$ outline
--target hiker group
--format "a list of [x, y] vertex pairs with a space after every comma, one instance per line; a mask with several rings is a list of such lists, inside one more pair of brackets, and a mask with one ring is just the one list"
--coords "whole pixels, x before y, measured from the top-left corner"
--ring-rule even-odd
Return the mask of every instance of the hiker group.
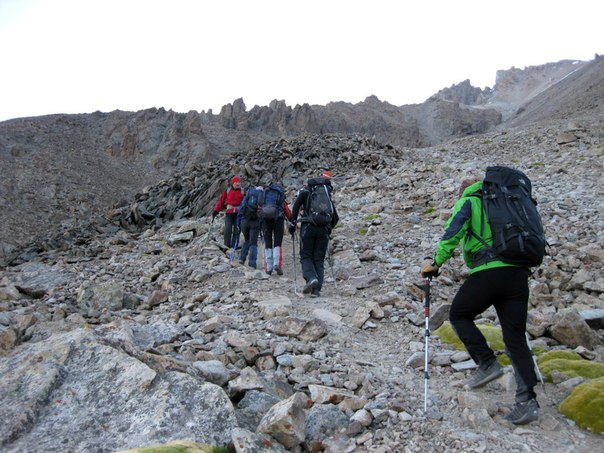
[[320, 177], [312, 178], [298, 191], [292, 210], [288, 205], [284, 188], [282, 184], [274, 182], [267, 186], [250, 186], [247, 190], [241, 189], [241, 179], [236, 175], [231, 179], [229, 188], [224, 191], [215, 206], [212, 215], [213, 220], [224, 207], [225, 209], [224, 244], [231, 250], [231, 261], [235, 259], [241, 233], [245, 241], [241, 246], [238, 262], [243, 265], [247, 262], [250, 267], [258, 269], [258, 239], [263, 245], [263, 268], [270, 276], [274, 272], [278, 275], [283, 275], [283, 257], [282, 244], [285, 231], [285, 222], [288, 222], [288, 230], [294, 239], [298, 224], [300, 224], [300, 260], [303, 276], [306, 282], [302, 292], [318, 298], [324, 281], [324, 263], [331, 233], [339, 219], [332, 197], [333, 187], [331, 183], [332, 173], [325, 170]]
[[[471, 272], [452, 301], [449, 317], [452, 327], [479, 368], [466, 384], [469, 389], [479, 388], [503, 375], [504, 371], [483, 335], [474, 322], [474, 318], [492, 306], [496, 311], [502, 330], [506, 351], [511, 359], [516, 381], [515, 406], [505, 418], [513, 424], [525, 424], [538, 419], [538, 405], [534, 388], [538, 381], [538, 372], [526, 333], [529, 292], [528, 281], [531, 268], [541, 264], [546, 246], [543, 228], [531, 191], [531, 182], [523, 172], [507, 167], [488, 167], [483, 179], [466, 179], [461, 184], [459, 195], [433, 257], [427, 259], [419, 266], [426, 281], [426, 348], [425, 378], [427, 400], [429, 316], [429, 281], [439, 275], [441, 268], [452, 256], [460, 242], [464, 260]], [[244, 238], [239, 260], [255, 268], [257, 264], [259, 234], [265, 245], [265, 272], [282, 275], [282, 245], [285, 221], [293, 240], [299, 229], [299, 258], [305, 283], [302, 293], [320, 297], [324, 279], [324, 264], [332, 232], [339, 220], [333, 200], [332, 174], [326, 171], [319, 177], [309, 179], [298, 191], [291, 211], [287, 203], [283, 186], [275, 182], [267, 187], [251, 187], [246, 191], [241, 190], [239, 178], [235, 177], [214, 208], [213, 219], [222, 208], [226, 206], [224, 242], [227, 247], [233, 248], [232, 257], [237, 248], [240, 225]]]

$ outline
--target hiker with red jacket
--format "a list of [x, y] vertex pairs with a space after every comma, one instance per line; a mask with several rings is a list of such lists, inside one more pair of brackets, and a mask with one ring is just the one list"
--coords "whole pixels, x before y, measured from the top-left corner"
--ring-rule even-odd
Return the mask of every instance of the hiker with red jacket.
[[213, 211], [212, 216], [213, 221], [224, 206], [225, 212], [224, 243], [226, 247], [230, 248], [235, 247], [238, 242], [239, 234], [239, 229], [236, 223], [237, 214], [245, 193], [241, 186], [240, 178], [237, 176], [233, 176], [230, 182], [230, 187], [225, 190], [216, 204]]

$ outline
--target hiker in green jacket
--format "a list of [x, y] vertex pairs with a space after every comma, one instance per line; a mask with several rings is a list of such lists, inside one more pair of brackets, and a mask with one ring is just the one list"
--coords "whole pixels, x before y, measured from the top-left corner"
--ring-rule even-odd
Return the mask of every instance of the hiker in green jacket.
[[474, 323], [474, 318], [493, 305], [496, 310], [502, 330], [504, 342], [515, 372], [516, 385], [515, 406], [505, 418], [515, 424], [524, 424], [538, 419], [538, 405], [533, 387], [538, 383], [532, 356], [526, 337], [526, 327], [529, 293], [528, 282], [529, 270], [524, 267], [508, 264], [495, 258], [482, 264], [477, 264], [486, 253], [486, 246], [473, 234], [480, 235], [487, 244], [492, 245], [491, 229], [483, 214], [483, 207], [480, 192], [482, 181], [474, 180], [463, 180], [460, 190], [460, 198], [455, 204], [451, 216], [445, 225], [445, 232], [438, 244], [433, 260], [422, 264], [421, 272], [424, 277], [437, 275], [440, 267], [450, 258], [461, 241], [465, 264], [470, 268], [470, 276], [462, 285], [452, 302], [449, 319], [455, 331], [478, 366], [477, 373], [465, 384], [469, 389], [478, 388], [501, 376], [504, 371], [483, 335]]

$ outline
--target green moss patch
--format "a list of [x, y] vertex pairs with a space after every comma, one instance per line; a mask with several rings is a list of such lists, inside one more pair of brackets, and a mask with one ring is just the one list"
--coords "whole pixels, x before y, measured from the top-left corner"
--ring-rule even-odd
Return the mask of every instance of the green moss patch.
[[368, 214], [363, 217], [364, 222], [365, 221], [372, 221], [379, 218], [381, 216], [378, 214]]
[[558, 359], [573, 360], [583, 360], [581, 356], [577, 352], [570, 350], [554, 350], [539, 354], [538, 364], [541, 366], [546, 362], [552, 360]]
[[[481, 324], [477, 326], [484, 336], [489, 346], [496, 352], [504, 352], [505, 348], [501, 331], [501, 329], [490, 324]], [[467, 350], [453, 329], [451, 324], [447, 321], [438, 329], [433, 333], [446, 343], [451, 344], [458, 350]], [[503, 365], [508, 365], [511, 363], [509, 357], [505, 354], [500, 354], [498, 358], [499, 363]]]
[[560, 412], [577, 423], [581, 428], [586, 429], [598, 434], [604, 432], [604, 378], [600, 378], [578, 385], [571, 393], [559, 406]]
[[594, 362], [582, 359], [554, 359], [543, 362], [539, 366], [545, 381], [552, 381], [552, 372], [556, 371], [563, 374], [569, 378], [578, 377], [582, 377], [588, 379], [594, 379], [604, 377], [604, 363]]

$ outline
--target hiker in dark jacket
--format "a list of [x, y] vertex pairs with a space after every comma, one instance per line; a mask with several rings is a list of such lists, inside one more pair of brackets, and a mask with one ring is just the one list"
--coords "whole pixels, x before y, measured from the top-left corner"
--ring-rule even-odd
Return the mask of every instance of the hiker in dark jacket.
[[224, 206], [225, 210], [224, 245], [229, 248], [235, 247], [238, 241], [239, 235], [239, 230], [236, 224], [236, 219], [239, 208], [245, 193], [241, 187], [240, 178], [237, 176], [233, 176], [230, 182], [230, 187], [222, 193], [220, 198], [214, 208], [212, 215], [213, 221]]
[[445, 232], [437, 247], [433, 261], [422, 263], [421, 273], [424, 277], [437, 275], [439, 269], [452, 255], [461, 241], [464, 260], [470, 271], [470, 276], [463, 284], [454, 298], [450, 310], [449, 319], [455, 331], [478, 366], [476, 373], [466, 384], [467, 389], [478, 388], [503, 375], [504, 371], [483, 335], [474, 323], [474, 318], [493, 305], [496, 310], [502, 330], [503, 338], [515, 372], [516, 384], [515, 407], [505, 418], [515, 424], [524, 424], [538, 419], [538, 405], [534, 390], [537, 380], [532, 354], [526, 339], [526, 326], [529, 294], [528, 281], [529, 269], [495, 259], [476, 266], [475, 260], [486, 246], [469, 231], [479, 234], [490, 247], [493, 243], [490, 225], [483, 216], [483, 206], [480, 192], [482, 181], [464, 180], [460, 189], [460, 197], [453, 208], [452, 215], [445, 225]]
[[248, 204], [248, 199], [253, 196], [257, 199], [264, 189], [261, 185], [255, 188], [248, 188], [244, 197], [241, 203], [237, 218], [236, 224], [242, 233], [244, 238], [244, 242], [241, 248], [239, 263], [244, 265], [249, 254], [249, 266], [255, 269], [257, 266], [258, 244], [258, 239], [261, 227], [261, 221], [256, 211], [257, 207], [252, 211], [247, 208]]
[[303, 294], [310, 294], [314, 297], [319, 297], [324, 280], [324, 262], [331, 233], [339, 220], [335, 205], [331, 204], [333, 211], [329, 224], [322, 226], [316, 225], [311, 219], [310, 206], [311, 186], [317, 183], [324, 184], [330, 192], [333, 190], [331, 182], [331, 172], [324, 172], [321, 178], [314, 178], [309, 180], [306, 186], [300, 189], [292, 208], [292, 223], [289, 227], [289, 232], [293, 235], [296, 230], [296, 223], [301, 210], [303, 211], [303, 215], [300, 219], [300, 259], [303, 276], [306, 282], [303, 290]]

